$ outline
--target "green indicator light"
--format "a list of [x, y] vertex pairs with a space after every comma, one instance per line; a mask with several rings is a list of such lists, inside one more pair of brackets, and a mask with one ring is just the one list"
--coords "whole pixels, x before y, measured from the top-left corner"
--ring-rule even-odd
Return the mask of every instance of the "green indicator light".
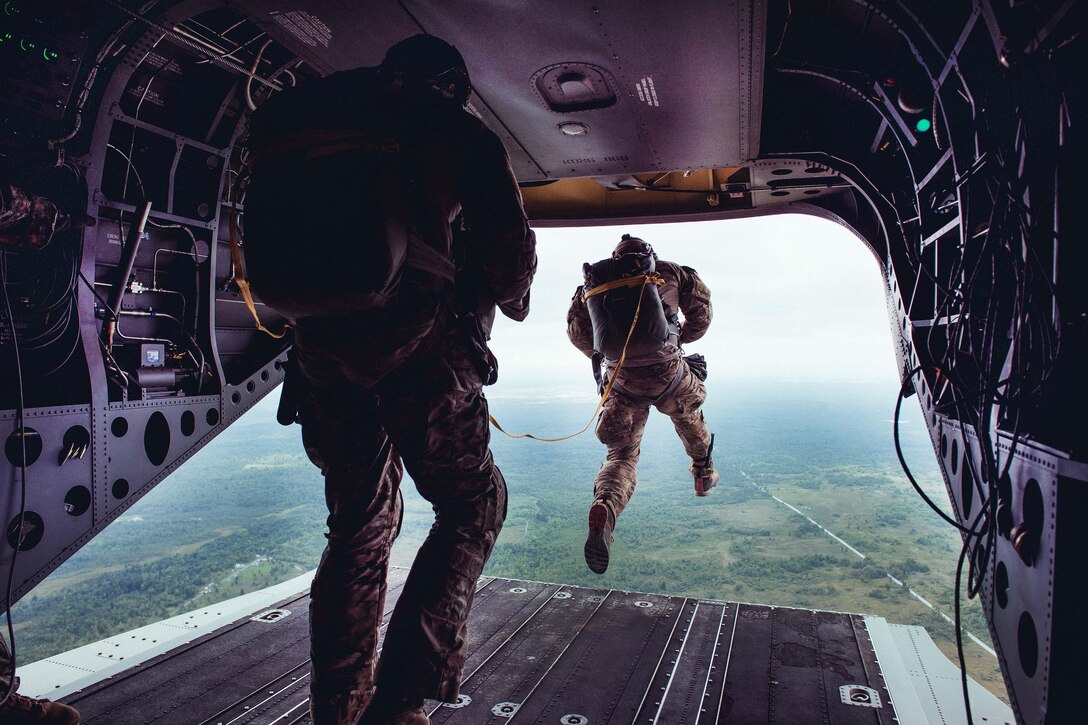
[[922, 133], [926, 132], [930, 129], [932, 125], [930, 120], [923, 117], [916, 122], [915, 127], [917, 131]]
[[56, 52], [51, 50], [45, 49], [42, 54], [45, 61], [51, 61], [56, 60], [60, 55]]

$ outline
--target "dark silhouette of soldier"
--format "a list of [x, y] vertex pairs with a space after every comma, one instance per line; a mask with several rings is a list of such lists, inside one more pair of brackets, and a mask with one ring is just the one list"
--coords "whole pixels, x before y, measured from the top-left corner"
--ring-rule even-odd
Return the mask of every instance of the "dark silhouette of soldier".
[[[248, 275], [263, 301], [287, 316], [294, 331], [296, 374], [288, 373], [281, 410], [292, 418], [295, 399], [306, 451], [325, 476], [329, 534], [311, 593], [311, 712], [316, 723], [412, 723], [430, 722], [422, 708], [424, 697], [453, 702], [457, 697], [465, 655], [467, 619], [476, 585], [506, 515], [506, 485], [489, 452], [488, 408], [481, 387], [494, 381], [495, 363], [486, 346], [496, 308], [519, 322], [528, 314], [529, 288], [536, 266], [535, 241], [501, 140], [465, 109], [471, 88], [464, 60], [454, 47], [432, 36], [418, 35], [393, 45], [380, 66], [336, 73], [276, 95], [254, 114], [249, 139], [252, 180], [246, 198], [245, 246]], [[378, 652], [389, 552], [403, 517], [399, 486], [404, 468], [435, 510], [435, 521], [414, 562], [388, 626], [379, 663]]]
[[[623, 365], [602, 410], [595, 434], [607, 447], [607, 459], [595, 478], [593, 503], [590, 507], [585, 556], [589, 569], [600, 574], [607, 569], [615, 522], [634, 492], [641, 439], [651, 406], [669, 416], [690, 457], [696, 495], [705, 497], [720, 479], [711, 459], [713, 440], [703, 416], [705, 365], [693, 364], [681, 355], [680, 344], [697, 341], [707, 332], [712, 316], [709, 290], [693, 269], [658, 259], [651, 246], [641, 239], [625, 234], [609, 259], [586, 267], [586, 285], [577, 289], [568, 312], [568, 335], [573, 345], [589, 357], [602, 360], [604, 369], [601, 387], [614, 375], [622, 355]], [[601, 302], [597, 308], [590, 309], [595, 295]], [[638, 322], [632, 326], [637, 306]]]

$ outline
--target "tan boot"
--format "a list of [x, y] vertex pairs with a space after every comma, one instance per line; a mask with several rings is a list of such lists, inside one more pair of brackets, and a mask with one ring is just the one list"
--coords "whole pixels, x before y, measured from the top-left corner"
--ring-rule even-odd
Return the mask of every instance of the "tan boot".
[[701, 497], [708, 496], [713, 488], [718, 484], [720, 477], [718, 473], [714, 470], [712, 460], [709, 467], [696, 467], [693, 463], [692, 470], [694, 481], [695, 495]]
[[324, 698], [318, 697], [311, 693], [310, 704], [310, 713], [312, 722], [316, 725], [334, 724], [355, 722], [363, 711], [369, 698], [369, 694], [364, 694], [353, 690], [345, 696], [333, 698]]
[[598, 574], [603, 574], [606, 570], [609, 562], [610, 546], [613, 540], [613, 532], [615, 524], [615, 516], [610, 508], [604, 503], [595, 503], [590, 507], [588, 526], [589, 530], [584, 548], [585, 559], [590, 570]]
[[701, 497], [707, 496], [720, 480], [720, 476], [715, 469], [711, 455], [714, 443], [714, 437], [712, 433], [711, 441], [705, 456], [697, 459], [693, 459], [690, 470], [694, 478], [695, 495]]
[[7, 702], [0, 707], [0, 723], [7, 725], [77, 725], [80, 721], [80, 716], [77, 710], [65, 704], [53, 702], [47, 699], [37, 699], [24, 696], [13, 692]]
[[422, 697], [400, 697], [389, 699], [381, 698], [380, 693], [371, 703], [359, 721], [359, 725], [430, 725], [430, 720], [423, 707], [424, 703]]

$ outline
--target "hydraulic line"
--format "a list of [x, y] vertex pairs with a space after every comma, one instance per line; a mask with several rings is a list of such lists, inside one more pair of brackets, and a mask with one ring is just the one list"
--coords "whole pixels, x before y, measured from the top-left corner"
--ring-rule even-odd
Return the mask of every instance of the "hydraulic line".
[[149, 216], [152, 204], [150, 200], [142, 200], [138, 207], [136, 223], [131, 226], [121, 262], [118, 267], [119, 271], [118, 280], [112, 291], [105, 312], [107, 316], [104, 333], [106, 338], [106, 348], [112, 351], [114, 337], [117, 325], [117, 319], [128, 282], [132, 272], [142, 236]]

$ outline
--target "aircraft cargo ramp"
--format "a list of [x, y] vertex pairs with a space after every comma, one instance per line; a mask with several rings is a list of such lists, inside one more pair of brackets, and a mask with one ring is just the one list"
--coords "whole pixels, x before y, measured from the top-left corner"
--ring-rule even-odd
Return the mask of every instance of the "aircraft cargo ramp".
[[[602, 723], [787, 723], [900, 724], [965, 722], [958, 672], [920, 628], [892, 625], [878, 617], [705, 600], [485, 577], [481, 580], [471, 615], [468, 658], [459, 702], [451, 704], [427, 703], [433, 723], [548, 723], [556, 725], [586, 725]], [[195, 612], [21, 668], [25, 692], [61, 699], [80, 708], [84, 725], [308, 723], [308, 592], [301, 592], [224, 623], [198, 625]], [[1012, 723], [1011, 710], [972, 681], [971, 692], [975, 723]], [[406, 569], [391, 570], [385, 622], [406, 578]]]

